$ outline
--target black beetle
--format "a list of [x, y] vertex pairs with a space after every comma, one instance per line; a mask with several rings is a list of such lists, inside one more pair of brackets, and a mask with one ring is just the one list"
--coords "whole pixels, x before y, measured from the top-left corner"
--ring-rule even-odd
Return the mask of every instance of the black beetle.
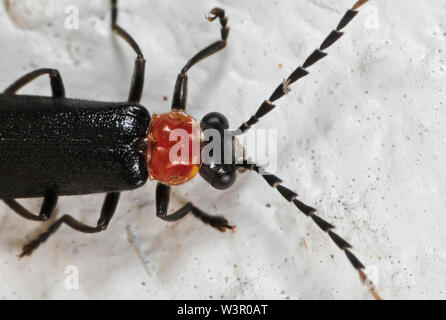
[[[141, 186], [150, 178], [158, 181], [156, 192], [156, 215], [167, 221], [176, 221], [191, 213], [206, 223], [221, 231], [235, 228], [223, 217], [209, 215], [189, 202], [174, 213], [167, 215], [171, 186], [181, 184], [191, 179], [198, 173], [215, 189], [228, 189], [235, 181], [237, 171], [251, 170], [259, 174], [287, 200], [293, 203], [302, 213], [311, 218], [323, 231], [327, 232], [336, 245], [343, 250], [363, 281], [367, 280], [363, 265], [350, 250], [351, 246], [333, 231], [334, 226], [316, 215], [316, 210], [298, 200], [296, 193], [282, 185], [281, 179], [264, 171], [261, 167], [244, 159], [239, 162], [233, 156], [231, 163], [199, 162], [173, 163], [166, 156], [170, 143], [164, 134], [178, 128], [186, 128], [189, 141], [199, 140], [200, 152], [207, 142], [202, 137], [202, 130], [214, 129], [222, 135], [229, 127], [226, 117], [216, 112], [208, 113], [200, 123], [185, 113], [187, 96], [187, 71], [195, 64], [225, 47], [229, 31], [224, 10], [217, 8], [211, 10], [208, 21], [219, 20], [221, 27], [221, 39], [200, 51], [189, 60], [178, 75], [172, 101], [172, 111], [166, 114], [150, 116], [149, 111], [139, 104], [143, 91], [145, 60], [139, 46], [131, 36], [117, 24], [117, 0], [112, 0], [111, 26], [113, 31], [124, 39], [137, 53], [130, 90], [127, 102], [104, 102], [70, 99], [66, 98], [62, 78], [56, 69], [38, 69], [23, 76], [6, 89], [0, 96], [0, 198], [13, 210], [24, 218], [37, 221], [46, 221], [51, 217], [59, 196], [99, 193], [107, 194], [96, 226], [87, 226], [67, 214], [55, 221], [48, 230], [24, 246], [21, 256], [29, 255], [64, 223], [76, 230], [87, 233], [95, 233], [106, 229], [116, 209], [121, 191], [133, 189]], [[277, 87], [269, 98], [263, 102], [254, 115], [236, 130], [230, 140], [223, 139], [222, 144], [230, 143], [230, 152], [235, 153], [235, 135], [244, 133], [262, 117], [275, 108], [274, 102], [288, 93], [290, 85], [308, 74], [307, 68], [326, 56], [325, 50], [343, 35], [342, 29], [356, 16], [358, 8], [369, 0], [359, 0], [345, 14], [337, 26], [314, 52]], [[49, 75], [53, 97], [15, 95], [19, 89], [34, 79], [44, 74]], [[37, 216], [24, 208], [14, 198], [44, 197], [40, 212]], [[371, 292], [378, 297], [372, 286]]]

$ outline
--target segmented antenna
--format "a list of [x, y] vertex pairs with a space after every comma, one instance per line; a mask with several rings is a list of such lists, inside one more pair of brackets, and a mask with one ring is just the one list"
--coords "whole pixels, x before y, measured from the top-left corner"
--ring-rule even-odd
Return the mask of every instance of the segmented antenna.
[[357, 9], [369, 0], [360, 0], [355, 3], [353, 7], [346, 12], [335, 29], [329, 34], [318, 49], [314, 50], [312, 54], [305, 60], [304, 64], [292, 72], [289, 77], [285, 80], [277, 87], [269, 98], [270, 99], [264, 101], [253, 116], [247, 121], [242, 124], [238, 129], [238, 133], [241, 134], [247, 131], [253, 125], [257, 123], [261, 117], [264, 116], [276, 107], [273, 102], [279, 99], [288, 93], [290, 90], [289, 86], [293, 83], [309, 74], [309, 73], [306, 69], [328, 55], [324, 51], [339, 39], [344, 34], [341, 30], [349, 24], [350, 22], [358, 13]]
[[242, 164], [237, 164], [238, 167], [244, 168], [255, 172], [261, 175], [270, 186], [277, 189], [277, 190], [287, 201], [291, 202], [305, 215], [313, 220], [319, 228], [328, 233], [329, 236], [332, 240], [340, 249], [344, 251], [348, 259], [352, 265], [358, 272], [362, 283], [366, 284], [376, 300], [381, 300], [381, 298], [376, 291], [371, 280], [366, 275], [364, 272], [365, 267], [355, 255], [349, 250], [353, 248], [349, 243], [333, 231], [334, 226], [317, 215], [316, 216], [317, 209], [310, 207], [297, 199], [298, 194], [282, 185], [282, 180], [276, 176], [267, 172], [261, 167], [255, 164], [249, 163], [245, 160]]

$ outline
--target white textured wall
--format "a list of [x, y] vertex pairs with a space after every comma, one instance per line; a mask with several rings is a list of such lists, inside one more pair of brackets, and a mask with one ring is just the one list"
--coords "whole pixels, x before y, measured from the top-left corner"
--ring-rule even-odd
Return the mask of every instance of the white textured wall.
[[[329, 56], [313, 67], [310, 75], [294, 85], [290, 94], [278, 103], [278, 108], [261, 121], [258, 127], [278, 129], [279, 166], [277, 174], [309, 204], [320, 208], [322, 216], [336, 225], [338, 232], [354, 245], [354, 252], [377, 276], [379, 293], [385, 298], [444, 298], [446, 294], [445, 251], [446, 231], [445, 109], [446, 3], [442, 1], [372, 0], [346, 29], [346, 35], [328, 50]], [[48, 225], [25, 221], [0, 204], [0, 298], [237, 298], [310, 299], [372, 298], [344, 256], [319, 229], [265, 184], [260, 177], [250, 173], [240, 176], [235, 186], [224, 192], [211, 190], [201, 178], [175, 189], [171, 209], [177, 208], [189, 198], [206, 211], [227, 216], [238, 227], [235, 233], [220, 234], [191, 217], [170, 225], [155, 217], [154, 183], [124, 194], [108, 230], [101, 234], [85, 235], [64, 227], [31, 257], [18, 260], [16, 256], [25, 242], [46, 229]], [[246, 120], [281, 81], [325, 38], [354, 0], [242, 1], [134, 1], [121, 1], [119, 23], [137, 39], [148, 61], [143, 104], [152, 112], [160, 113], [168, 110], [176, 75], [187, 59], [219, 36], [218, 23], [207, 23], [203, 16], [215, 5], [226, 9], [231, 30], [227, 49], [190, 70], [188, 111], [199, 120], [208, 111], [219, 111], [227, 115], [233, 128]], [[73, 1], [39, 0], [4, 1], [0, 4], [0, 88], [4, 88], [24, 73], [38, 67], [55, 67], [61, 71], [68, 96], [87, 99], [126, 100], [135, 54], [109, 30], [109, 1], [76, 1], [80, 16], [80, 30], [66, 30], [64, 8]], [[103, 196], [61, 197], [57, 210], [58, 215], [69, 213], [91, 224], [96, 223]], [[66, 265], [77, 265], [80, 273], [80, 290], [67, 290], [64, 285]], [[20, 92], [50, 94], [48, 79], [40, 79]], [[40, 200], [22, 201], [36, 212], [39, 208]]]

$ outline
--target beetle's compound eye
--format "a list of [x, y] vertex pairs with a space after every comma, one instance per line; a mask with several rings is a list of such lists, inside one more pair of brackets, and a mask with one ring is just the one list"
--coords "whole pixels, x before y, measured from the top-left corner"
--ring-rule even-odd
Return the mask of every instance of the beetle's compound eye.
[[226, 189], [233, 185], [236, 179], [236, 172], [232, 170], [224, 172], [220, 173], [215, 174], [211, 184], [214, 188], [221, 190]]
[[180, 110], [173, 110], [172, 112], [158, 115], [154, 113], [149, 124], [148, 137], [147, 168], [148, 167], [150, 178], [169, 185], [177, 185], [182, 184], [192, 179], [198, 172], [201, 166], [201, 143], [202, 133], [198, 121]]
[[229, 124], [227, 119], [225, 116], [220, 113], [216, 112], [213, 112], [206, 114], [203, 118], [200, 123], [202, 130], [205, 130], [210, 128], [222, 131], [229, 128]]
[[219, 164], [217, 165], [204, 163], [200, 170], [201, 177], [205, 180], [213, 187], [220, 190], [226, 189], [233, 185], [236, 179], [236, 169], [234, 165], [230, 164]]

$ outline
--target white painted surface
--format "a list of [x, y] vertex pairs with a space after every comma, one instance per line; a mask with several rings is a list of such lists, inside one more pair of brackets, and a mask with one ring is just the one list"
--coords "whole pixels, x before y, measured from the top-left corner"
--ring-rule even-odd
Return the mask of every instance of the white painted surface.
[[[446, 294], [445, 247], [446, 238], [444, 137], [446, 133], [444, 108], [446, 9], [445, 1], [372, 0], [346, 29], [346, 35], [328, 50], [329, 56], [313, 67], [309, 76], [292, 86], [292, 92], [278, 103], [278, 108], [262, 120], [258, 127], [278, 129], [279, 166], [277, 173], [289, 187], [299, 192], [303, 201], [320, 209], [322, 216], [336, 225], [338, 232], [354, 245], [354, 253], [375, 272], [379, 292], [385, 298], [444, 298]], [[238, 227], [235, 233], [220, 234], [191, 217], [171, 225], [155, 218], [154, 183], [123, 195], [116, 214], [107, 232], [86, 236], [64, 227], [30, 258], [18, 260], [16, 256], [25, 242], [48, 227], [24, 220], [0, 205], [0, 298], [89, 298], [128, 298], [163, 299], [178, 298], [367, 299], [371, 296], [345, 258], [328, 237], [254, 174], [244, 174], [229, 191], [214, 191], [199, 178], [175, 190], [171, 210], [176, 209], [189, 198], [206, 211], [226, 216]], [[208, 111], [219, 111], [227, 115], [233, 128], [247, 119], [280, 82], [312, 52], [335, 26], [353, 0], [259, 1], [136, 1], [121, 1], [119, 23], [137, 39], [147, 59], [147, 73], [143, 103], [151, 112], [160, 113], [168, 110], [176, 75], [187, 59], [219, 36], [218, 23], [207, 23], [203, 16], [215, 5], [226, 9], [231, 30], [227, 49], [190, 70], [188, 111], [199, 120]], [[109, 30], [108, 1], [77, 1], [80, 22], [78, 31], [64, 28], [65, 8], [71, 1], [9, 1], [0, 5], [0, 87], [4, 88], [21, 75], [37, 67], [55, 67], [61, 71], [68, 96], [89, 99], [126, 100], [135, 54]], [[103, 196], [62, 197], [57, 208], [58, 216], [67, 213], [92, 224], [96, 223]], [[67, 290], [65, 268], [74, 264], [79, 270], [79, 290]], [[49, 94], [48, 79], [39, 79], [20, 92]], [[40, 200], [22, 201], [35, 212], [39, 209]]]

